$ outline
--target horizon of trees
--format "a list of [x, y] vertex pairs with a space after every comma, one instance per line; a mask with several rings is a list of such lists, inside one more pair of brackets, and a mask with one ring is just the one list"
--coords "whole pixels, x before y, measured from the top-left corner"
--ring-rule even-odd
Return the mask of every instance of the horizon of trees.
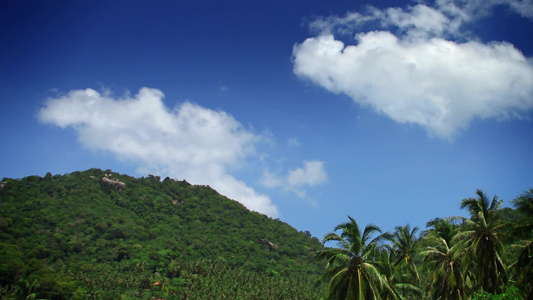
[[[137, 178], [96, 169], [62, 175], [31, 176], [21, 179], [4, 179], [0, 192], [0, 298], [4, 299], [236, 299], [492, 299], [533, 299], [533, 188], [511, 201], [514, 208], [502, 208], [503, 201], [477, 190], [474, 197], [462, 199], [459, 206], [469, 214], [468, 218], [459, 216], [438, 218], [428, 221], [425, 230], [408, 225], [398, 226], [391, 232], [383, 232], [377, 225], [369, 224], [363, 227], [352, 217], [340, 224], [320, 242], [308, 232], [300, 232], [285, 223], [248, 210], [237, 202], [226, 198], [207, 186], [194, 186], [186, 182], [152, 176]], [[101, 178], [110, 176], [126, 185], [125, 190], [101, 183]]]
[[533, 187], [512, 201], [515, 210], [501, 207], [504, 201], [495, 196], [491, 199], [481, 190], [476, 190], [476, 197], [462, 199], [459, 207], [468, 211], [470, 218], [458, 216], [433, 219], [426, 224], [427, 229], [420, 232], [418, 227], [411, 228], [409, 224], [396, 227], [394, 232], [383, 232], [378, 226], [370, 224], [362, 229], [352, 217], [348, 216], [349, 221], [338, 225], [321, 241], [325, 244], [336, 241], [338, 247], [327, 247], [317, 253], [315, 259], [328, 263], [320, 279], [327, 284], [324, 294], [324, 299], [519, 299], [533, 299]]

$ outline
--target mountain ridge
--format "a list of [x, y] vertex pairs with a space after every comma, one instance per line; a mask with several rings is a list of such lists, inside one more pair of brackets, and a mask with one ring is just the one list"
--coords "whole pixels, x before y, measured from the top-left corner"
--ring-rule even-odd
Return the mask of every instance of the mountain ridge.
[[[25, 293], [48, 299], [70, 299], [91, 297], [95, 299], [164, 297], [168, 299], [201, 299], [207, 290], [193, 288], [192, 281], [213, 282], [215, 274], [247, 273], [247, 278], [256, 278], [258, 283], [264, 280], [280, 280], [276, 285], [288, 287], [288, 281], [297, 280], [292, 286], [302, 286], [301, 292], [292, 295], [304, 299], [313, 299], [317, 294], [312, 282], [321, 271], [320, 265], [313, 261], [314, 253], [323, 247], [317, 238], [312, 238], [308, 232], [300, 232], [283, 222], [249, 210], [239, 203], [220, 194], [208, 186], [191, 185], [185, 180], [181, 181], [150, 175], [138, 178], [106, 170], [90, 169], [61, 175], [30, 176], [19, 179], [3, 178], [0, 193], [0, 237], [2, 241], [0, 252], [2, 260], [0, 281], [5, 295], [17, 288], [21, 291], [29, 284], [40, 286], [33, 290], [26, 288]], [[121, 279], [111, 288], [94, 284], [96, 278], [111, 278], [126, 274], [133, 278], [128, 282]], [[244, 289], [227, 289], [216, 297], [237, 296], [234, 291], [239, 290], [240, 295], [253, 294], [262, 284]], [[201, 276], [191, 271], [203, 264], [209, 264], [221, 269], [217, 272], [213, 269]], [[286, 290], [271, 290], [271, 297], [285, 295]], [[233, 283], [218, 281], [221, 290]], [[244, 286], [248, 285], [236, 276], [234, 281]]]

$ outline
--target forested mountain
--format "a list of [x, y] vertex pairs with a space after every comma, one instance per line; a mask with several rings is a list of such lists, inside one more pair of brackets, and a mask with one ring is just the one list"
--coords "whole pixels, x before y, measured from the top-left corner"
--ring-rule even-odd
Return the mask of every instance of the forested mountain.
[[393, 232], [382, 232], [377, 225], [369, 224], [364, 227], [351, 217], [323, 238], [326, 247], [308, 233], [299, 232], [287, 224], [248, 210], [238, 202], [228, 199], [209, 187], [192, 185], [186, 182], [152, 176], [137, 178], [97, 169], [63, 175], [30, 176], [22, 179], [4, 178], [0, 184], [0, 299], [379, 299], [533, 299], [533, 188], [511, 201], [515, 208], [502, 208], [503, 201], [477, 190], [475, 197], [458, 200], [458, 206], [467, 211], [471, 217], [446, 217], [430, 220], [424, 230], [409, 225], [397, 226]]
[[324, 268], [312, 259], [323, 247], [317, 238], [311, 238], [310, 233], [299, 232], [287, 224], [248, 210], [242, 205], [219, 194], [208, 186], [198, 186], [168, 178], [163, 180], [155, 176], [137, 178], [97, 169], [63, 175], [30, 176], [20, 179], [3, 178], [0, 192], [0, 298], [29, 299], [222, 299], [230, 298], [251, 299], [317, 299], [321, 294], [321, 286], [315, 287], [313, 283]]

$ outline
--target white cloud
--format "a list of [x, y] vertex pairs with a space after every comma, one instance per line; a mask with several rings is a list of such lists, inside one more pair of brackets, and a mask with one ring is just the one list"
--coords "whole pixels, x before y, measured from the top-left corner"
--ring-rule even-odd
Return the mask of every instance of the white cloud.
[[298, 168], [289, 172], [288, 177], [288, 183], [292, 186], [305, 186], [303, 185], [314, 186], [323, 183], [327, 181], [327, 174], [324, 167], [324, 163], [320, 161], [304, 161], [304, 168]]
[[72, 91], [61, 97], [49, 99], [37, 115], [40, 121], [56, 125], [62, 128], [73, 127], [78, 133], [79, 142], [86, 148], [109, 151], [122, 160], [133, 161], [139, 166], [138, 171], [142, 173], [152, 173], [178, 178], [183, 178], [193, 183], [210, 185], [222, 194], [240, 202], [250, 209], [261, 212], [273, 217], [279, 216], [277, 209], [272, 203], [268, 196], [259, 194], [242, 182], [229, 175], [227, 169], [238, 164], [245, 159], [255, 155], [255, 146], [262, 138], [243, 128], [239, 122], [225, 112], [211, 110], [189, 102], [184, 103], [172, 110], [167, 109], [162, 100], [164, 96], [158, 89], [142, 88], [136, 96], [119, 99], [114, 99], [90, 89]]
[[289, 171], [286, 176], [279, 176], [272, 173], [268, 170], [264, 170], [263, 176], [261, 180], [261, 184], [266, 187], [271, 188], [280, 187], [295, 194], [301, 198], [306, 198], [307, 194], [303, 187], [311, 187], [325, 183], [328, 178], [327, 172], [322, 161], [304, 161], [303, 164], [304, 164], [303, 168], [297, 168]]
[[219, 95], [229, 91], [230, 90], [229, 87], [228, 87], [225, 85], [220, 85], [218, 91], [218, 93]]
[[333, 16], [325, 17], [319, 17], [312, 21], [309, 25], [311, 31], [316, 32], [320, 35], [330, 34], [351, 35], [363, 26], [368, 26], [378, 28], [389, 28], [393, 27], [397, 29], [398, 34], [425, 37], [445, 35], [450, 35], [452, 36], [460, 34], [458, 31], [460, 25], [468, 19], [468, 15], [452, 3], [445, 3], [443, 0], [439, 9], [422, 4], [407, 7], [405, 10], [397, 7], [389, 8], [381, 10], [372, 6], [368, 6], [364, 14], [357, 12], [349, 12], [343, 17]]
[[261, 184], [266, 187], [268, 188], [272, 188], [282, 186], [284, 183], [283, 179], [273, 174], [268, 170], [263, 171], [263, 176], [261, 179]]
[[[461, 129], [466, 128], [473, 119], [497, 118], [502, 119], [519, 116], [533, 107], [533, 67], [530, 60], [511, 44], [502, 42], [483, 43], [475, 40], [458, 41], [446, 40], [447, 36], [458, 36], [461, 24], [469, 20], [468, 11], [455, 5], [452, 1], [443, 0], [438, 3], [439, 10], [421, 4], [407, 9], [391, 8], [382, 11], [371, 7], [366, 15], [352, 13], [343, 18], [331, 18], [317, 20], [318, 24], [310, 24], [314, 28], [323, 28], [324, 32], [295, 46], [293, 51], [294, 73], [334, 93], [348, 95], [357, 103], [368, 106], [400, 123], [413, 123], [424, 127], [429, 134], [449, 139]], [[354, 31], [362, 23], [366, 23], [380, 20], [380, 26], [375, 27], [379, 30], [357, 33], [355, 45], [346, 45], [334, 35], [336, 25], [344, 31], [351, 26]], [[392, 26], [398, 28], [395, 32], [382, 30]]]
[[439, 8], [446, 7], [452, 7], [454, 6], [463, 11], [473, 19], [482, 18], [492, 14], [495, 7], [500, 6], [498, 7], [508, 8], [512, 12], [516, 13], [525, 18], [533, 18], [533, 0], [471, 0], [467, 1], [449, 0], [437, 0], [436, 2]]
[[300, 141], [296, 138], [289, 138], [288, 140], [288, 144], [289, 146], [294, 148], [298, 147], [302, 146], [301, 145]]
[[512, 1], [508, 1], [508, 5], [517, 13], [526, 18], [533, 19], [533, 1], [529, 0], [510, 0]]

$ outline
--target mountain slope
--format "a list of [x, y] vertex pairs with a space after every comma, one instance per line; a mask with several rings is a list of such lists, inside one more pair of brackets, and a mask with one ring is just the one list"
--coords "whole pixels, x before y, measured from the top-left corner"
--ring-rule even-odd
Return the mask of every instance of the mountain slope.
[[209, 187], [191, 185], [186, 182], [152, 176], [137, 178], [96, 169], [62, 175], [31, 176], [18, 180], [3, 178], [0, 193], [0, 280], [2, 296], [27, 295], [50, 299], [115, 299], [163, 297], [167, 299], [246, 298], [271, 298], [316, 299], [320, 293], [312, 284], [321, 269], [312, 259], [316, 250], [322, 247], [318, 240], [296, 230], [285, 223], [248, 210], [238, 202], [226, 198]]

